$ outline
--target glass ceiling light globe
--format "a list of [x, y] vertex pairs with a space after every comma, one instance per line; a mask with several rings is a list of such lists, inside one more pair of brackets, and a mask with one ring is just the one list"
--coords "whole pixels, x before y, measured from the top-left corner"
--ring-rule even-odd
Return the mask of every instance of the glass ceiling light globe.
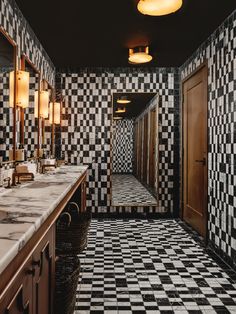
[[131, 103], [131, 99], [130, 101], [126, 96], [123, 96], [117, 99], [117, 103], [122, 104], [126, 104]]
[[181, 8], [183, 4], [183, 0], [140, 0], [138, 3], [137, 7], [139, 11], [143, 14], [153, 16], [160, 16], [167, 15], [173, 13], [177, 11]]

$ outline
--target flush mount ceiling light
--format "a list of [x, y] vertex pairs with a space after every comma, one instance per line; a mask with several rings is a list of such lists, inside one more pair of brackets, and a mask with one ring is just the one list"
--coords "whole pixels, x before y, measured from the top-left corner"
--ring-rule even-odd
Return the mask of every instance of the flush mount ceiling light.
[[126, 111], [126, 109], [124, 108], [119, 108], [114, 112], [117, 113], [125, 113]]
[[126, 104], [131, 103], [131, 100], [128, 99], [127, 96], [122, 96], [117, 99], [117, 103], [122, 104]]
[[112, 119], [117, 120], [121, 120], [123, 118], [119, 116], [116, 116]]
[[131, 49], [129, 49], [129, 62], [132, 64], [141, 64], [150, 62], [152, 60], [152, 56], [149, 53], [149, 48], [148, 46], [146, 47], [138, 47]]
[[139, 11], [143, 14], [153, 16], [161, 16], [170, 14], [175, 12], [181, 8], [183, 3], [183, 0], [139, 0], [137, 7]]

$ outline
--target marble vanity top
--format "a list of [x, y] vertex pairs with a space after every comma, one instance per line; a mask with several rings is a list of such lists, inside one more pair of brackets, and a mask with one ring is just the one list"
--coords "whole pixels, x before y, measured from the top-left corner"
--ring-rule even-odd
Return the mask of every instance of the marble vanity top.
[[62, 166], [52, 173], [44, 174], [37, 174], [34, 181], [25, 183], [0, 193], [0, 274], [14, 258], [26, 243], [39, 228], [61, 201], [87, 169], [87, 166]]

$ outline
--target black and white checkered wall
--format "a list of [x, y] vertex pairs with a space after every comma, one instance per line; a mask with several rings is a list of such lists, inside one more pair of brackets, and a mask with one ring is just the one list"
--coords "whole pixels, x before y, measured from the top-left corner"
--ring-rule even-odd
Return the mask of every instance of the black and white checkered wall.
[[44, 49], [39, 41], [28, 23], [22, 14], [14, 0], [0, 0], [0, 25], [9, 36], [14, 40], [17, 45], [18, 49], [18, 58], [20, 59], [21, 55], [25, 54], [35, 66], [41, 73], [43, 78], [45, 78], [52, 85], [54, 85], [55, 79], [55, 68], [51, 60]]
[[27, 153], [27, 157], [30, 157], [33, 152], [37, 149], [37, 129], [38, 129], [37, 125], [37, 121], [35, 117], [35, 106], [37, 105], [35, 102], [35, 92], [38, 88], [38, 84], [39, 78], [37, 74], [31, 73], [30, 74], [30, 78], [29, 99], [29, 107], [24, 110], [25, 117], [24, 134], [25, 149]]
[[236, 10], [208, 39], [181, 68], [181, 76], [184, 78], [200, 65], [206, 59], [208, 63], [208, 133], [209, 142], [208, 149], [208, 185], [208, 213], [209, 219], [208, 224], [209, 234], [209, 238], [212, 244], [222, 252], [231, 257], [236, 264], [236, 184], [236, 160], [235, 156], [236, 150], [236, 59]]
[[10, 108], [9, 101], [9, 74], [12, 69], [9, 69], [9, 71], [4, 71], [0, 73], [0, 162], [5, 161], [9, 158], [9, 152], [13, 145], [13, 108]]
[[[111, 184], [110, 180], [111, 170], [111, 140], [112, 118], [112, 93], [139, 92], [160, 93], [159, 119], [160, 125], [160, 161], [161, 165], [159, 174], [160, 186], [159, 194], [163, 197], [161, 197], [157, 211], [161, 211], [168, 210], [173, 212], [174, 208], [178, 207], [178, 201], [175, 197], [174, 192], [174, 187], [179, 191], [179, 168], [178, 161], [179, 141], [179, 74], [178, 69], [164, 69], [160, 68], [146, 69], [123, 68], [113, 69], [82, 69], [76, 72], [62, 72], [61, 77], [61, 83], [62, 93], [65, 100], [63, 106], [61, 142], [61, 147], [62, 153], [69, 162], [76, 164], [82, 163], [89, 165], [88, 191], [88, 198], [87, 205], [95, 212], [111, 212], [110, 201]], [[173, 202], [177, 203], [176, 207]]]
[[124, 119], [122, 120], [115, 120], [114, 119], [112, 133], [113, 131], [112, 138], [112, 173], [133, 173], [133, 164], [134, 142], [134, 121], [130, 119]]

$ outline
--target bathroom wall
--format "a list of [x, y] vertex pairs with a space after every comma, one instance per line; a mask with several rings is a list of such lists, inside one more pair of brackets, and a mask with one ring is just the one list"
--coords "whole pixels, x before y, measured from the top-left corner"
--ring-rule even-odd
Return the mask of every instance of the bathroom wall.
[[133, 170], [134, 136], [134, 121], [130, 119], [125, 119], [121, 120], [113, 120], [112, 137], [112, 173], [121, 173], [132, 174]]
[[141, 92], [160, 93], [159, 120], [160, 144], [159, 183], [159, 204], [156, 211], [168, 211], [174, 213], [179, 210], [179, 74], [178, 69], [168, 68], [170, 69], [156, 68], [149, 69], [143, 68], [123, 68], [111, 69], [99, 68], [97, 69], [82, 69], [74, 71], [61, 71], [61, 78], [57, 77], [57, 86], [61, 88], [64, 99], [63, 106], [61, 134], [61, 149], [62, 153], [68, 161], [75, 164], [82, 163], [89, 165], [88, 189], [88, 197], [87, 206], [95, 212], [111, 213], [110, 200], [111, 184], [110, 180], [111, 170], [111, 138], [112, 116], [112, 93]]
[[[17, 45], [17, 57], [18, 67], [20, 64], [20, 59], [23, 53], [25, 54], [41, 73], [42, 78], [46, 79], [53, 86], [55, 82], [55, 68], [51, 60], [47, 54], [26, 20], [17, 6], [14, 0], [0, 0], [0, 26], [9, 36]], [[4, 131], [7, 138], [12, 139], [13, 137], [13, 128], [5, 127], [0, 122], [0, 134], [4, 134]], [[30, 133], [26, 131], [25, 139], [29, 139], [25, 143], [27, 148], [31, 148], [34, 144], [34, 136]], [[0, 157], [5, 155], [6, 146], [12, 145], [12, 141], [10, 140], [5, 144], [0, 146]], [[3, 107], [4, 106], [0, 105], [0, 119], [3, 114]], [[32, 131], [33, 130], [30, 119], [27, 123], [28, 123]]]
[[208, 178], [208, 212], [209, 220], [208, 224], [210, 244], [226, 254], [236, 265], [236, 188], [236, 160], [235, 156], [236, 150], [236, 10], [199, 48], [181, 68], [181, 77], [184, 78], [200, 65], [206, 59], [208, 63], [208, 135], [209, 140], [208, 149], [208, 161], [209, 165]]

